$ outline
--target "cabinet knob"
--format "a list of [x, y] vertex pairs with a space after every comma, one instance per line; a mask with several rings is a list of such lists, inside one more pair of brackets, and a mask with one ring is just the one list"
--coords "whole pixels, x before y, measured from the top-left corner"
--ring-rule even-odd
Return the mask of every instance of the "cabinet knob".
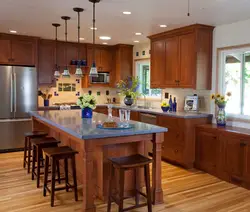
[[180, 152], [176, 149], [175, 152], [176, 153]]
[[240, 145], [241, 147], [245, 147], [247, 144], [243, 142], [241, 142]]

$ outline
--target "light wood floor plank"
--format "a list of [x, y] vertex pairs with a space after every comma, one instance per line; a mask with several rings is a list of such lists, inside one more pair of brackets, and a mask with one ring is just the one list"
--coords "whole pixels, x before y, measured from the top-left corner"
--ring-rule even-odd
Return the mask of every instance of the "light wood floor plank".
[[[154, 212], [240, 212], [250, 212], [250, 191], [226, 182], [222, 181], [215, 177], [195, 169], [187, 170], [162, 162], [162, 172], [164, 196], [164, 204], [152, 207]], [[79, 188], [79, 201], [75, 203], [73, 192], [68, 192], [62, 191], [56, 192], [55, 205], [54, 209], [50, 207], [50, 196], [43, 197], [41, 188], [37, 190], [35, 181], [31, 181], [31, 175], [28, 175], [22, 167], [22, 152], [13, 153], [0, 154], [0, 212], [81, 212], [81, 188]], [[96, 201], [97, 208], [97, 212], [106, 212], [106, 204], [99, 200]], [[129, 206], [133, 204], [135, 200], [125, 200], [125, 206]], [[146, 212], [146, 208], [133, 210], [133, 212]], [[112, 211], [117, 211], [117, 207], [113, 205]]]

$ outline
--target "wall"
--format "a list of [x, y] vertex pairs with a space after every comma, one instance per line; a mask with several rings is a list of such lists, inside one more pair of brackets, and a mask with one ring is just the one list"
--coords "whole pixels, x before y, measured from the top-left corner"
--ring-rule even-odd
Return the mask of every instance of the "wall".
[[[78, 80], [76, 77], [72, 76], [69, 78], [61, 78], [57, 80], [56, 87], [54, 87], [40, 86], [39, 88], [42, 92], [46, 92], [47, 89], [50, 94], [52, 94], [52, 98], [50, 100], [50, 106], [51, 106], [56, 103], [75, 103], [80, 95], [86, 94], [90, 91], [92, 91], [92, 95], [96, 97], [98, 105], [99, 104], [103, 104], [107, 102], [107, 98], [112, 98], [110, 99], [116, 98], [119, 103], [119, 97], [116, 92], [116, 89], [112, 88], [104, 87], [98, 87], [82, 89], [81, 86], [81, 80]], [[75, 83], [76, 85], [76, 91], [74, 92], [68, 92], [58, 91], [58, 84], [60, 83]], [[43, 99], [40, 97], [38, 97], [38, 104], [39, 106], [43, 106]], [[105, 91], [109, 91], [109, 95], [107, 96]]]

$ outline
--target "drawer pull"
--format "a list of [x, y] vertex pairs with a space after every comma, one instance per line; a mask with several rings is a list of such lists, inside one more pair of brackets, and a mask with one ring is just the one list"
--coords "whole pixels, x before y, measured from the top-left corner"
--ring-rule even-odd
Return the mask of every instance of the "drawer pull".
[[176, 149], [175, 152], [176, 153], [180, 152]]
[[243, 142], [241, 142], [240, 145], [241, 147], [245, 147], [247, 144]]

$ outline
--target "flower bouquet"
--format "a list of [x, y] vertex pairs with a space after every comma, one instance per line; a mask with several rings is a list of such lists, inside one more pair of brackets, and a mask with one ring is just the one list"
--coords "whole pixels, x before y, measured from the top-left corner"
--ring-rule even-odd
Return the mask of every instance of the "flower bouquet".
[[134, 103], [134, 99], [135, 99], [141, 95], [138, 90], [139, 86], [139, 78], [137, 77], [127, 77], [127, 79], [125, 80], [120, 80], [117, 85], [117, 87], [119, 90], [120, 95], [121, 95], [125, 96], [124, 101], [125, 105], [130, 106]]
[[39, 90], [38, 92], [38, 96], [41, 96], [43, 98], [44, 102], [44, 106], [49, 106], [49, 100], [52, 96], [53, 95], [48, 93], [50, 92], [47, 90], [46, 89], [46, 93], [43, 93], [43, 92]]
[[93, 111], [96, 107], [97, 102], [96, 101], [95, 97], [91, 95], [87, 94], [84, 95], [79, 97], [77, 101], [77, 105], [81, 107], [82, 111], [82, 118], [92, 118], [93, 112]]
[[225, 108], [228, 101], [232, 94], [230, 93], [232, 92], [228, 92], [226, 95], [226, 97], [218, 93], [219, 94], [213, 94], [211, 95], [211, 99], [214, 100], [215, 104], [218, 106], [218, 110], [216, 118], [217, 124], [219, 126], [224, 126], [225, 128], [226, 124], [226, 117]]

